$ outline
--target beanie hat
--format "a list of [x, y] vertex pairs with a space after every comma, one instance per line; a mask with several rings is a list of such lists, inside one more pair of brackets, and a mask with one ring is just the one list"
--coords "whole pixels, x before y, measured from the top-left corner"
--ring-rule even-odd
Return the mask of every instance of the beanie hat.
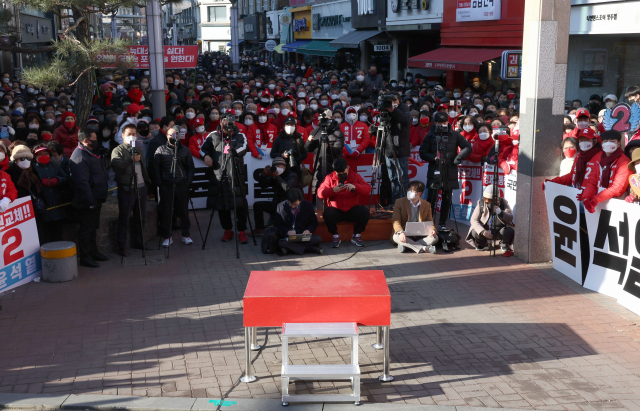
[[282, 165], [286, 166], [287, 163], [286, 162], [283, 157], [277, 157], [273, 159], [272, 164], [273, 166]]
[[493, 184], [488, 186], [483, 190], [483, 198], [492, 199], [493, 197]]
[[15, 146], [11, 154], [10, 160], [15, 161], [16, 159], [24, 157], [29, 159], [33, 159], [33, 155], [31, 151], [28, 146], [24, 145], [19, 145]]
[[65, 111], [67, 112], [62, 113], [62, 119], [63, 121], [69, 116], [73, 117], [74, 120], [76, 120], [76, 117], [74, 113], [70, 111]]

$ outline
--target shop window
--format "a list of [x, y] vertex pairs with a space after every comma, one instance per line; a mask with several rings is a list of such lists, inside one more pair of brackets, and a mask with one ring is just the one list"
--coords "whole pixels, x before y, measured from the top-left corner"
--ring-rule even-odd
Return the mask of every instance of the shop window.
[[218, 47], [218, 51], [221, 52], [225, 52], [226, 48], [224, 44], [220, 44]]
[[209, 6], [208, 9], [208, 21], [211, 22], [224, 22], [228, 21], [227, 18], [226, 6]]

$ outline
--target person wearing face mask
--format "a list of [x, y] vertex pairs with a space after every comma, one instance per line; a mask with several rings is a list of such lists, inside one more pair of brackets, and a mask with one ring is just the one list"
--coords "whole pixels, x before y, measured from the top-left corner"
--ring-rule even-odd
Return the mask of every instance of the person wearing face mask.
[[[167, 130], [167, 144], [158, 147], [154, 154], [153, 164], [155, 168], [154, 173], [156, 177], [160, 195], [159, 235], [164, 239], [162, 246], [168, 248], [173, 243], [172, 236], [172, 204], [175, 216], [179, 218], [182, 241], [185, 245], [193, 244], [190, 234], [190, 221], [188, 213], [189, 196], [189, 188], [193, 181], [195, 170], [193, 158], [189, 149], [182, 144], [179, 137], [180, 126], [174, 126]], [[176, 157], [175, 170], [173, 168], [173, 161]]]
[[560, 165], [560, 171], [559, 176], [563, 176], [569, 174], [573, 166], [574, 161], [578, 152], [578, 142], [575, 138], [571, 137], [566, 137], [562, 142], [561, 147], [563, 151], [563, 159]]
[[430, 114], [429, 111], [421, 111], [419, 114], [418, 125], [411, 128], [410, 140], [412, 148], [419, 147], [431, 128]]
[[285, 120], [284, 129], [280, 132], [274, 141], [272, 147], [270, 154], [271, 158], [282, 157], [289, 162], [289, 165], [292, 171], [298, 174], [299, 179], [301, 178], [300, 171], [301, 173], [300, 164], [307, 158], [307, 151], [305, 148], [305, 143], [302, 136], [297, 130], [295, 117], [291, 115]]
[[307, 252], [313, 252], [319, 255], [323, 255], [323, 249], [319, 247], [321, 240], [320, 235], [312, 235], [308, 242], [299, 243], [286, 241], [289, 235], [302, 234], [312, 234], [317, 229], [318, 223], [317, 217], [312, 203], [305, 200], [302, 191], [299, 189], [295, 188], [287, 191], [285, 200], [277, 204], [274, 221], [275, 231], [273, 237], [265, 236], [262, 242], [269, 241], [271, 251], [279, 255], [286, 255], [290, 253], [301, 255]]
[[36, 197], [41, 197], [42, 184], [32, 167], [33, 154], [28, 146], [21, 142], [17, 143], [11, 150], [11, 162], [7, 171], [18, 193], [18, 197], [23, 197], [32, 195]]
[[347, 158], [356, 159], [360, 154], [366, 150], [370, 142], [369, 128], [367, 124], [360, 121], [359, 122], [357, 110], [353, 107], [349, 107], [346, 111], [344, 122], [340, 124], [340, 129], [344, 137], [343, 157]]
[[9, 157], [7, 157], [7, 149], [4, 144], [0, 143], [0, 158], [4, 157], [0, 162], [3, 168], [0, 171], [0, 213], [5, 212], [9, 207], [10, 203], [18, 197], [18, 193], [12, 180], [10, 175], [6, 172], [7, 168], [4, 168], [4, 163], [8, 163]]
[[264, 154], [263, 149], [268, 148], [272, 148], [274, 142], [278, 134], [279, 134], [277, 128], [268, 120], [267, 110], [261, 107], [258, 111], [258, 121], [257, 126], [253, 133], [248, 133], [247, 137], [248, 141], [249, 149], [251, 152], [252, 157], [260, 159], [262, 158]]
[[[124, 143], [116, 147], [111, 154], [111, 166], [115, 173], [115, 177], [118, 187], [117, 193], [119, 210], [118, 227], [117, 254], [127, 257], [130, 253], [126, 249], [126, 233], [128, 220], [133, 211], [133, 224], [129, 224], [130, 229], [134, 234], [133, 249], [141, 249], [145, 246], [142, 231], [143, 222], [140, 221], [140, 215], [146, 217], [146, 208], [147, 192], [150, 181], [147, 171], [143, 148], [140, 144], [136, 144], [138, 129], [132, 124], [127, 124], [122, 131]], [[133, 186], [134, 167], [137, 180], [138, 193], [137, 197]]]
[[[637, 150], [638, 146], [633, 148], [631, 153], [631, 157], [630, 161], [627, 166], [632, 176], [634, 174], [640, 175], [640, 150]], [[628, 192], [629, 193], [625, 198], [625, 202], [631, 203], [640, 204], [640, 198], [635, 194], [633, 190], [629, 189]], [[627, 147], [625, 147], [625, 154], [627, 151]]]
[[100, 85], [99, 89], [101, 93], [97, 103], [101, 108], [114, 110], [121, 106], [120, 101], [118, 97], [113, 91], [114, 86], [110, 83], [105, 83]]
[[594, 95], [591, 95], [587, 104], [588, 110], [589, 108], [590, 113], [598, 113], [601, 108], [602, 104], [602, 101], [600, 96], [596, 94], [592, 94]]
[[107, 261], [109, 257], [99, 253], [96, 238], [96, 231], [99, 226], [102, 204], [106, 201], [108, 188], [107, 175], [103, 162], [97, 152], [99, 142], [96, 133], [81, 128], [78, 133], [78, 145], [70, 157], [70, 169], [74, 192], [72, 204], [75, 209], [75, 216], [80, 225], [78, 232], [78, 253], [81, 265], [94, 268], [100, 267], [98, 261]]
[[271, 166], [266, 166], [257, 178], [258, 183], [262, 189], [268, 189], [274, 193], [271, 201], [256, 201], [253, 205], [254, 220], [256, 225], [255, 234], [259, 235], [263, 233], [265, 228], [264, 217], [264, 213], [268, 213], [270, 220], [274, 219], [278, 204], [285, 200], [287, 192], [291, 189], [300, 187], [298, 175], [290, 170], [288, 161], [281, 157], [277, 157], [273, 159]]
[[76, 115], [68, 111], [62, 114], [62, 118], [63, 122], [62, 126], [55, 129], [53, 135], [53, 140], [59, 142], [64, 148], [66, 157], [70, 157], [73, 152], [76, 148], [78, 144], [78, 136], [79, 128], [76, 124]]
[[195, 127], [195, 133], [189, 138], [188, 147], [191, 152], [193, 157], [199, 158], [200, 156], [199, 152], [206, 139], [208, 135], [207, 131], [205, 130], [204, 121], [202, 118], [196, 118], [194, 123]]
[[7, 148], [4, 144], [4, 143], [0, 142], [0, 170], [3, 171], [7, 171], [10, 164], [10, 153], [9, 153]]
[[590, 114], [588, 110], [584, 108], [579, 108], [575, 114], [575, 118], [574, 122], [576, 126], [572, 131], [566, 134], [567, 137], [572, 137], [577, 138], [581, 130], [588, 128], [590, 124]]
[[380, 90], [384, 90], [384, 82], [381, 74], [378, 74], [376, 65], [372, 65], [369, 68], [369, 72], [365, 76], [365, 84], [371, 88], [372, 92], [376, 93]]
[[348, 92], [349, 96], [354, 97], [358, 97], [364, 100], [369, 99], [372, 93], [372, 84], [370, 81], [369, 83], [365, 82], [365, 74], [364, 70], [359, 70], [356, 75], [356, 79], [349, 84]]
[[470, 142], [478, 137], [477, 127], [477, 123], [473, 116], [469, 115], [465, 115], [462, 120], [462, 130], [459, 130], [460, 134], [466, 139]]
[[406, 105], [400, 103], [397, 93], [394, 100], [392, 102], [391, 107], [387, 108], [391, 118], [390, 135], [385, 139], [384, 156], [392, 193], [391, 203], [400, 198], [404, 197], [408, 187], [409, 182], [408, 167], [408, 159], [410, 155], [411, 146], [410, 141], [410, 129], [412, 118]]
[[[519, 123], [517, 123], [513, 130], [511, 130], [510, 134], [512, 145], [511, 147], [505, 150], [500, 152], [498, 158], [500, 167], [507, 175], [513, 170], [517, 171], [518, 164], [519, 144]], [[495, 146], [494, 149], [495, 152]]]
[[210, 133], [214, 131], [219, 127], [220, 121], [220, 113], [219, 109], [214, 107], [209, 113], [209, 118], [207, 130]]
[[481, 163], [481, 166], [488, 161], [488, 155], [495, 144], [495, 141], [492, 137], [492, 129], [490, 125], [482, 123], [477, 126], [476, 137], [470, 141], [473, 150], [466, 160], [475, 163]]
[[[240, 171], [245, 167], [243, 158], [248, 149], [248, 143], [245, 135], [239, 132], [234, 122], [234, 116], [225, 112], [225, 116], [221, 122], [221, 126], [207, 138], [200, 151], [200, 156], [204, 161], [206, 166], [212, 168], [210, 175], [211, 185], [209, 192], [211, 196], [207, 200], [207, 207], [215, 207], [218, 212], [221, 226], [225, 231], [221, 241], [228, 242], [234, 238], [232, 214], [234, 207], [234, 198], [235, 196], [236, 224], [239, 244], [247, 244], [248, 240], [245, 233], [247, 226], [248, 205], [245, 196], [245, 192], [239, 188], [237, 182], [239, 178], [233, 168], [235, 163]], [[235, 176], [236, 184], [232, 184], [231, 178]]]
[[432, 224], [428, 236], [420, 237], [413, 236], [409, 238], [404, 232], [407, 222], [433, 222], [430, 202], [420, 199], [425, 191], [425, 184], [419, 181], [413, 181], [409, 183], [409, 189], [406, 196], [397, 200], [394, 206], [393, 213], [393, 229], [392, 242], [397, 245], [398, 252], [402, 253], [408, 248], [418, 253], [429, 251], [430, 253], [435, 254], [436, 250], [435, 245], [438, 241], [437, 234]]
[[[506, 258], [513, 254], [512, 248], [515, 232], [513, 226], [513, 212], [507, 200], [502, 197], [493, 198], [493, 185], [489, 185], [484, 189], [482, 198], [478, 202], [470, 219], [470, 228], [466, 240], [469, 244], [479, 251], [490, 251], [489, 242], [499, 240], [501, 248]], [[496, 216], [495, 229], [492, 223], [493, 216]]]

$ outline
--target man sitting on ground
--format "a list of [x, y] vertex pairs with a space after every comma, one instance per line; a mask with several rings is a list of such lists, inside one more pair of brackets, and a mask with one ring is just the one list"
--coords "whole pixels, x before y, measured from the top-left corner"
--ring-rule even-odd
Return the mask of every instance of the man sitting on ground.
[[341, 241], [338, 231], [337, 224], [344, 221], [353, 222], [354, 226], [351, 242], [358, 247], [365, 246], [360, 234], [365, 231], [370, 216], [369, 210], [366, 206], [358, 205], [360, 195], [368, 196], [372, 187], [357, 173], [349, 168], [344, 158], [337, 158], [333, 164], [333, 172], [326, 177], [318, 189], [318, 197], [327, 200], [323, 215], [328, 231], [334, 236], [330, 247], [339, 248]]
[[398, 247], [398, 251], [402, 253], [408, 248], [418, 253], [425, 252], [429, 250], [432, 254], [436, 253], [435, 245], [438, 241], [438, 237], [432, 223], [428, 229], [429, 235], [423, 236], [407, 236], [405, 232], [405, 228], [408, 222], [431, 222], [433, 221], [430, 203], [420, 199], [425, 189], [425, 184], [419, 181], [413, 181], [409, 183], [407, 196], [396, 200], [393, 211], [393, 241]]
[[[320, 255], [323, 253], [322, 248], [318, 247], [321, 242], [321, 236], [312, 234], [317, 229], [318, 223], [314, 208], [312, 203], [304, 199], [302, 191], [297, 188], [292, 188], [286, 194], [286, 200], [278, 204], [275, 216], [275, 223], [280, 239], [278, 243], [283, 255], [285, 255], [291, 252], [301, 255], [306, 251], [314, 252]], [[288, 241], [290, 235], [311, 234], [310, 240], [300, 242]]]
[[[511, 246], [513, 243], [515, 231], [512, 227], [513, 213], [506, 199], [500, 197], [494, 201], [493, 196], [493, 184], [484, 189], [483, 196], [474, 210], [470, 220], [470, 230], [465, 240], [479, 251], [489, 251], [489, 247], [488, 242], [492, 240], [500, 240], [500, 245], [505, 256], [511, 256], [513, 253]], [[492, 218], [494, 215], [496, 219], [495, 224], [495, 230], [492, 226]]]

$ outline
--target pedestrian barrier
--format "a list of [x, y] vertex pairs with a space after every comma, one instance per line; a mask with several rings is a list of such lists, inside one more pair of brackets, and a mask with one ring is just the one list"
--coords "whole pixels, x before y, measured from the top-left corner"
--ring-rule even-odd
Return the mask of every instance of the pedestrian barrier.
[[49, 282], [64, 282], [72, 280], [78, 276], [77, 262], [76, 253], [76, 244], [69, 241], [59, 241], [44, 244], [40, 247], [40, 251], [42, 262], [42, 280]]

